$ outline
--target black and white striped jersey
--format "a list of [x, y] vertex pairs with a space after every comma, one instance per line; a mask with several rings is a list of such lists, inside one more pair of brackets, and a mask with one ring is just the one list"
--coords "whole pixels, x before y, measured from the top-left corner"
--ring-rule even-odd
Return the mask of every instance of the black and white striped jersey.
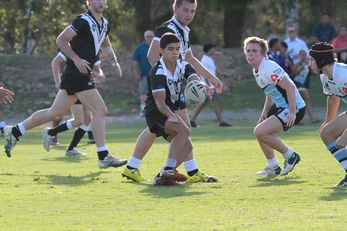
[[159, 92], [166, 92], [166, 97], [165, 102], [171, 110], [175, 111], [179, 109], [180, 103], [184, 102], [184, 96], [182, 90], [183, 85], [183, 81], [186, 80], [195, 73], [195, 71], [192, 66], [188, 63], [182, 60], [177, 61], [175, 70], [173, 74], [168, 70], [162, 57], [153, 67], [151, 71], [150, 75], [148, 79], [148, 91], [146, 103], [146, 114], [151, 111], [158, 110], [152, 93]]
[[[98, 55], [102, 44], [104, 40], [108, 35], [110, 28], [107, 20], [102, 17], [102, 21], [101, 26], [98, 22], [93, 16], [91, 12], [89, 11], [75, 18], [69, 27], [78, 34], [69, 42], [73, 50], [80, 58], [84, 59], [90, 63], [91, 69], [98, 60]], [[71, 59], [67, 59], [67, 68], [77, 69]]]
[[154, 40], [159, 41], [160, 41], [161, 36], [165, 33], [170, 32], [176, 34], [176, 35], [179, 39], [180, 43], [180, 55], [183, 60], [185, 60], [185, 57], [187, 53], [191, 51], [190, 45], [189, 34], [190, 30], [188, 27], [184, 27], [179, 23], [175, 17], [174, 15], [170, 20], [162, 24], [155, 32], [154, 36]]

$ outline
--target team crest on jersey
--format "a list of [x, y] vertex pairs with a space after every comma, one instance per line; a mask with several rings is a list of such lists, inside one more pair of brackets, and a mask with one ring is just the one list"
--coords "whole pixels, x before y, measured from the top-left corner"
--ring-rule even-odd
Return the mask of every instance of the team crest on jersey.
[[347, 87], [342, 87], [343, 92], [346, 94], [347, 94]]
[[92, 28], [91, 28], [93, 32], [96, 32], [97, 29], [97, 25], [93, 23], [92, 26]]
[[272, 74], [271, 77], [270, 77], [272, 82], [277, 83], [278, 79], [279, 78], [277, 74]]

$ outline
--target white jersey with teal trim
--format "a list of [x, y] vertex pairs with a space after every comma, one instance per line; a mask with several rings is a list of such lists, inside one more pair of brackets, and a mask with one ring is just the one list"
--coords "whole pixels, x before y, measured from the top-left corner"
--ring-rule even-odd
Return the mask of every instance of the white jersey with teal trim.
[[334, 65], [332, 71], [332, 79], [329, 79], [327, 75], [325, 74], [321, 74], [320, 77], [323, 88], [323, 93], [326, 95], [334, 95], [340, 97], [343, 102], [347, 104], [347, 65], [342, 63], [334, 63]]
[[[276, 63], [266, 58], [264, 58], [260, 64], [257, 72], [254, 68], [253, 70], [253, 74], [259, 87], [261, 87], [266, 95], [271, 98], [278, 108], [288, 108], [289, 106], [287, 99], [286, 91], [279, 86], [278, 83], [281, 80], [285, 78], [292, 82], [287, 73]], [[296, 111], [306, 106], [296, 87], [295, 89], [296, 101]]]

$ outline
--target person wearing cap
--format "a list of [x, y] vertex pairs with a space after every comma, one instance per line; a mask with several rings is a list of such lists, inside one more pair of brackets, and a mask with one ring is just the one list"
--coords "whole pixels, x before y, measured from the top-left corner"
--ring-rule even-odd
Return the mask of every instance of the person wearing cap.
[[347, 147], [346, 149], [347, 141], [347, 116], [346, 111], [336, 116], [339, 107], [340, 99], [347, 104], [347, 65], [335, 61], [333, 51], [333, 46], [325, 42], [323, 42], [313, 44], [309, 53], [312, 58], [310, 61], [310, 66], [313, 72], [320, 75], [323, 88], [323, 92], [327, 97], [327, 109], [325, 121], [320, 128], [320, 135], [323, 142], [329, 151], [342, 166], [346, 173], [345, 177], [335, 186], [343, 187], [347, 187]]
[[[214, 75], [218, 77], [221, 77], [225, 74], [217, 70], [213, 57], [216, 52], [214, 48], [216, 46], [210, 43], [207, 43], [203, 48], [204, 54], [201, 59], [201, 64]], [[229, 127], [232, 125], [224, 121], [222, 114], [220, 99], [219, 99], [221, 94], [216, 92], [217, 91], [212, 91], [214, 92], [211, 99], [213, 103], [215, 113], [220, 127]], [[196, 105], [198, 106], [194, 109], [193, 114], [190, 121], [192, 127], [197, 127], [199, 126], [195, 122], [199, 114], [209, 101], [209, 98], [205, 98], [207, 99], [202, 104]], [[201, 80], [203, 81], [213, 89], [214, 89], [214, 87], [204, 76], [200, 76]]]

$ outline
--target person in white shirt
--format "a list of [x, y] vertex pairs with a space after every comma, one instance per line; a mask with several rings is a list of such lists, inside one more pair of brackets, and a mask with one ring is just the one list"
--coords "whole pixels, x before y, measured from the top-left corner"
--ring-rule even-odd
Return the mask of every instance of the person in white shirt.
[[295, 64], [300, 61], [300, 56], [299, 52], [302, 50], [305, 50], [308, 55], [309, 50], [306, 44], [302, 39], [298, 38], [297, 34], [297, 30], [295, 26], [291, 25], [287, 27], [288, 38], [284, 41], [287, 43], [288, 47], [288, 54], [292, 59], [294, 64]]
[[[224, 73], [217, 71], [217, 70], [213, 57], [216, 52], [214, 48], [216, 46], [208, 42], [203, 48], [204, 53], [205, 52], [201, 59], [201, 64], [214, 75], [220, 77], [224, 76]], [[220, 94], [215, 91], [214, 92], [211, 99], [213, 103], [215, 113], [220, 127], [229, 127], [232, 125], [224, 121], [222, 114], [220, 99]], [[197, 127], [199, 126], [195, 122], [199, 114], [209, 101], [209, 98], [206, 98], [205, 102], [201, 104], [197, 105], [193, 112], [190, 122], [192, 127]], [[202, 76], [200, 76], [201, 80], [203, 81], [213, 89], [214, 89], [214, 87], [207, 79]]]
[[340, 103], [340, 99], [345, 103], [347, 103], [347, 66], [346, 64], [335, 62], [333, 51], [333, 46], [327, 43], [320, 42], [313, 45], [311, 48], [309, 53], [312, 58], [310, 61], [311, 70], [316, 74], [320, 74], [320, 78], [323, 86], [323, 92], [327, 97], [327, 111], [325, 120], [320, 129], [320, 135], [323, 142], [329, 151], [341, 165], [346, 173], [345, 177], [335, 186], [342, 187], [347, 187], [347, 115], [345, 111], [336, 116]]

